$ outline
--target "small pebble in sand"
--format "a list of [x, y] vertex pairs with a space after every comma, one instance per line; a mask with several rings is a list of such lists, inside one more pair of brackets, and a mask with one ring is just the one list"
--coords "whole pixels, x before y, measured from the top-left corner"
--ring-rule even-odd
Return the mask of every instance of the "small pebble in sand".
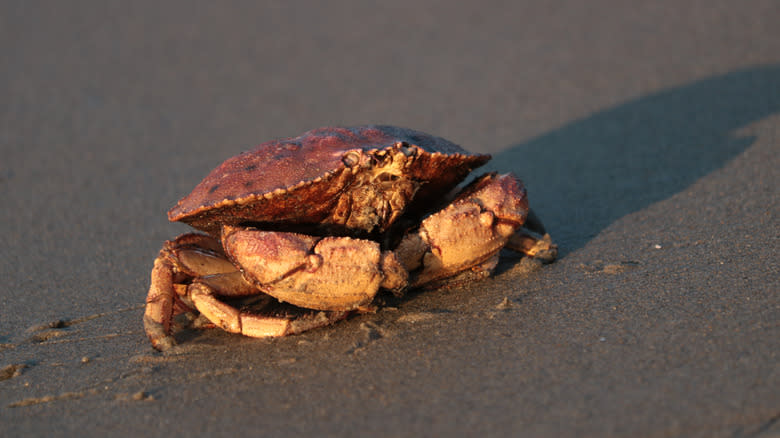
[[21, 375], [23, 371], [22, 370], [27, 366], [24, 364], [11, 364], [0, 368], [0, 381], [12, 378], [13, 377], [17, 377]]
[[123, 401], [154, 401], [154, 396], [150, 394], [145, 391], [141, 390], [134, 393], [119, 393], [115, 395], [116, 400]]
[[144, 391], [139, 391], [133, 394], [132, 395], [132, 400], [140, 401], [145, 400], [153, 400], [154, 398], [153, 396], [149, 394]]
[[504, 298], [496, 307], [497, 309], [502, 310], [508, 309], [512, 307], [513, 306], [512, 302], [507, 298], [509, 297], [504, 297]]

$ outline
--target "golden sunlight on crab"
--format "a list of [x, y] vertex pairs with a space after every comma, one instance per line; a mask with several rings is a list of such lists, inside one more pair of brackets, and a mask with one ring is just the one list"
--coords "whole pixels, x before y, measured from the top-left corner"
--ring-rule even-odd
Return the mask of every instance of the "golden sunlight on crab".
[[538, 220], [527, 221], [530, 214], [525, 188], [515, 176], [491, 173], [480, 176], [454, 195], [449, 194], [472, 170], [488, 161], [490, 156], [469, 153], [449, 141], [413, 130], [388, 126], [364, 126], [352, 128], [321, 128], [293, 138], [268, 142], [222, 163], [168, 213], [171, 220], [185, 222], [207, 234], [188, 233], [166, 243], [154, 263], [144, 319], [145, 329], [154, 349], [165, 350], [175, 345], [171, 321], [180, 313], [197, 314], [226, 331], [257, 337], [290, 335], [330, 324], [355, 313], [375, 310], [376, 296], [384, 291], [400, 296], [409, 288], [429, 288], [484, 279], [495, 269], [501, 248], [509, 248], [548, 264], [557, 257], [557, 248]]

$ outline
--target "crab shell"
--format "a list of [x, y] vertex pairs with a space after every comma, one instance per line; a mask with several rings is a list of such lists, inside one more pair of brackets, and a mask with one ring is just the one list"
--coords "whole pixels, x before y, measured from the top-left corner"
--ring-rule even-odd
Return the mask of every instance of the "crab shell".
[[383, 233], [403, 215], [418, 219], [476, 168], [489, 161], [490, 155], [471, 154], [447, 140], [417, 131], [391, 126], [361, 126], [348, 128], [320, 128], [305, 133], [298, 137], [271, 141], [227, 160], [215, 169], [168, 213], [169, 220], [183, 222], [217, 237], [222, 225], [257, 224], [267, 226], [314, 226], [334, 234], [356, 234]]

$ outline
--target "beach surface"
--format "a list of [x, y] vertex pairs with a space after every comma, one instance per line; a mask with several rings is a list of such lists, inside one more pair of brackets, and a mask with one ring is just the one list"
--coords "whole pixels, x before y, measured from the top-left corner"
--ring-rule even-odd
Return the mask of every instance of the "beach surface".
[[[589, 2], [324, 2], [320, 3], [106, 2], [3, 2], [0, 8], [0, 421], [0, 436], [321, 436], [780, 437], [780, 25], [778, 1], [595, 1]], [[141, 323], [152, 263], [163, 242], [189, 230], [167, 221], [166, 211], [223, 160], [269, 139], [293, 136], [319, 126], [373, 123], [404, 126], [447, 138], [469, 150], [494, 155], [486, 170], [512, 171], [525, 181], [531, 204], [561, 249], [558, 261], [535, 270], [508, 252], [491, 278], [475, 284], [411, 294], [376, 313], [352, 317], [333, 326], [281, 339], [252, 339], [213, 330], [180, 329], [175, 350], [162, 354], [151, 349]]]

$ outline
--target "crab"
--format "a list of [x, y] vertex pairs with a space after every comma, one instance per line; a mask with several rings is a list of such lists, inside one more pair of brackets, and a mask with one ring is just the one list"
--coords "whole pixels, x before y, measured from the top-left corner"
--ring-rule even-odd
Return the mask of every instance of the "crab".
[[408, 289], [439, 287], [487, 278], [497, 264], [500, 250], [506, 247], [546, 264], [554, 260], [558, 249], [528, 206], [526, 191], [519, 179], [511, 174], [486, 173], [459, 190], [455, 189], [471, 172], [491, 159], [489, 155], [470, 153], [444, 139], [413, 130], [389, 126], [362, 126], [349, 128], [319, 128], [296, 137], [268, 142], [223, 162], [168, 212], [169, 220], [186, 223], [203, 233], [188, 233], [166, 242], [154, 262], [144, 317], [145, 330], [154, 348], [163, 351], [175, 345], [171, 323], [176, 315], [187, 314], [230, 332], [255, 337], [291, 335], [333, 323], [355, 312], [375, 312], [380, 290], [400, 296]]

